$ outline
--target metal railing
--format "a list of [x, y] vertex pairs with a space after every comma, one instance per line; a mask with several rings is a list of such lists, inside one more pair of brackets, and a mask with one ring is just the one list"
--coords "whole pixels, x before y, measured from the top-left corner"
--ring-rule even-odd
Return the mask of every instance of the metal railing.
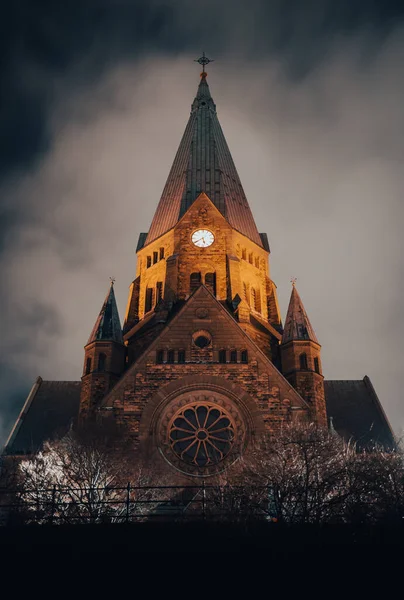
[[64, 488], [57, 486], [47, 489], [0, 489], [0, 525], [33, 523], [42, 524], [108, 523], [123, 523], [153, 520], [233, 520], [248, 518], [274, 520], [270, 490], [263, 486], [238, 486], [230, 488], [203, 484], [198, 486], [137, 486], [130, 483], [123, 487], [78, 487]]

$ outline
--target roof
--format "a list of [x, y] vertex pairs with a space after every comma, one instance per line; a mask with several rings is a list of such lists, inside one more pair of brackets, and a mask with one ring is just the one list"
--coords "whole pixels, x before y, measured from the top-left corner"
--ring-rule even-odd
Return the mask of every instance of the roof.
[[295, 285], [293, 285], [292, 288], [291, 296], [286, 318], [282, 340], [283, 344], [294, 340], [298, 341], [309, 340], [319, 344], [319, 343], [304, 307]]
[[[44, 381], [38, 377], [31, 390], [9, 437], [4, 450], [6, 455], [29, 454], [39, 449], [46, 440], [65, 434], [77, 417], [79, 408], [81, 381]], [[388, 449], [395, 447], [394, 434], [369, 378], [365, 376], [363, 380], [329, 380], [324, 382], [328, 416], [334, 428], [345, 440], [355, 440], [361, 450], [377, 443]]]
[[363, 380], [324, 380], [327, 411], [328, 416], [335, 430], [346, 440], [353, 439], [360, 449], [368, 448], [375, 444], [379, 444], [387, 449], [394, 448], [395, 444], [393, 432], [379, 400], [369, 378], [365, 376]]
[[27, 454], [37, 451], [42, 445], [44, 441], [66, 433], [78, 415], [79, 408], [81, 381], [43, 381], [41, 377], [38, 377], [30, 392], [6, 444], [4, 451], [6, 455]]
[[234, 229], [240, 232], [262, 247], [262, 241], [256, 225], [216, 113], [216, 107], [211, 96], [205, 73], [203, 73], [184, 134], [181, 141], [148, 234], [146, 244], [148, 244], [170, 230], [186, 212], [202, 191], [208, 196]]
[[123, 343], [122, 331], [114, 291], [113, 283], [112, 281], [110, 287], [94, 326], [87, 343], [89, 344], [95, 341], [104, 340], [111, 340], [119, 343]]

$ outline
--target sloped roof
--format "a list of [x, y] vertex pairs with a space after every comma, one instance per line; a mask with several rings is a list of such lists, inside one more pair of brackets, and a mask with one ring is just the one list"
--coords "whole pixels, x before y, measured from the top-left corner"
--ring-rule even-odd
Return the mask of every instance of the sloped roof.
[[88, 344], [95, 341], [104, 340], [111, 340], [119, 343], [123, 343], [122, 331], [114, 291], [113, 283], [111, 283], [110, 288], [101, 309], [87, 343]]
[[363, 380], [324, 380], [327, 411], [328, 418], [331, 419], [335, 430], [346, 440], [353, 439], [360, 449], [365, 449], [376, 443], [387, 449], [393, 448], [395, 444], [394, 437], [391, 427], [369, 378], [365, 376]]
[[284, 344], [293, 340], [310, 340], [318, 344], [319, 343], [304, 307], [295, 285], [293, 284], [290, 301], [285, 322], [282, 343]]
[[[38, 377], [15, 424], [4, 449], [5, 455], [29, 454], [39, 449], [46, 440], [65, 434], [78, 415], [81, 381], [44, 381]], [[344, 439], [356, 441], [360, 449], [371, 447], [375, 442], [387, 449], [395, 446], [394, 435], [378, 398], [368, 377], [361, 380], [324, 380], [328, 418], [332, 419], [333, 427]]]
[[204, 73], [201, 78], [196, 97], [192, 105], [191, 114], [171, 169], [147, 237], [146, 245], [171, 229], [185, 213], [201, 192], [205, 192], [232, 227], [248, 237], [258, 245], [264, 246], [256, 226], [236, 169], [216, 113], [216, 107], [212, 98]]
[[6, 444], [4, 451], [6, 455], [27, 454], [37, 451], [45, 441], [59, 435], [64, 435], [77, 417], [79, 408], [81, 381], [43, 381], [39, 376], [30, 392]]

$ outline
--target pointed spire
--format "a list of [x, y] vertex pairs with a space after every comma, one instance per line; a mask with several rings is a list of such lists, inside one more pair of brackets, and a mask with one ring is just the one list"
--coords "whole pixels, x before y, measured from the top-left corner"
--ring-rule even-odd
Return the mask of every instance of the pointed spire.
[[296, 287], [296, 281], [295, 278], [292, 282], [292, 291], [290, 301], [286, 318], [282, 340], [282, 345], [293, 340], [309, 340], [319, 344], [319, 343], [308, 317]]
[[196, 96], [193, 102], [189, 119], [146, 239], [147, 245], [174, 227], [201, 193], [205, 192], [232, 227], [262, 247], [263, 245], [225, 138], [217, 117], [216, 109], [207, 81], [207, 72], [202, 72]]
[[111, 279], [110, 287], [100, 312], [90, 336], [87, 344], [101, 340], [111, 340], [119, 343], [123, 343], [122, 331], [114, 291], [114, 279]]

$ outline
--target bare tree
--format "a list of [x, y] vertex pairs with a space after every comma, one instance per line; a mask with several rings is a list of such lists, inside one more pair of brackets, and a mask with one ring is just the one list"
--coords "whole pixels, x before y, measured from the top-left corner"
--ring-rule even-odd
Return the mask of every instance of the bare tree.
[[233, 469], [222, 476], [216, 496], [216, 504], [222, 508], [224, 514], [232, 514], [240, 518], [253, 514], [292, 524], [299, 523], [351, 522], [359, 519], [368, 522], [390, 519], [402, 519], [404, 515], [404, 467], [402, 452], [397, 448], [395, 452], [387, 452], [375, 447], [372, 452], [362, 453], [357, 452], [354, 444], [347, 443], [337, 434], [311, 424], [296, 423], [283, 426], [280, 432], [264, 443], [259, 444], [242, 459]]
[[139, 459], [127, 433], [124, 429], [105, 424], [89, 426], [69, 433], [60, 440], [45, 443], [44, 448], [31, 458], [20, 463], [20, 487], [19, 496], [23, 504], [35, 522], [84, 522], [115, 521], [149, 514], [158, 505], [159, 499], [155, 498], [153, 503], [153, 486], [161, 482], [161, 474], [158, 481], [153, 478], [153, 469], [146, 469]]

